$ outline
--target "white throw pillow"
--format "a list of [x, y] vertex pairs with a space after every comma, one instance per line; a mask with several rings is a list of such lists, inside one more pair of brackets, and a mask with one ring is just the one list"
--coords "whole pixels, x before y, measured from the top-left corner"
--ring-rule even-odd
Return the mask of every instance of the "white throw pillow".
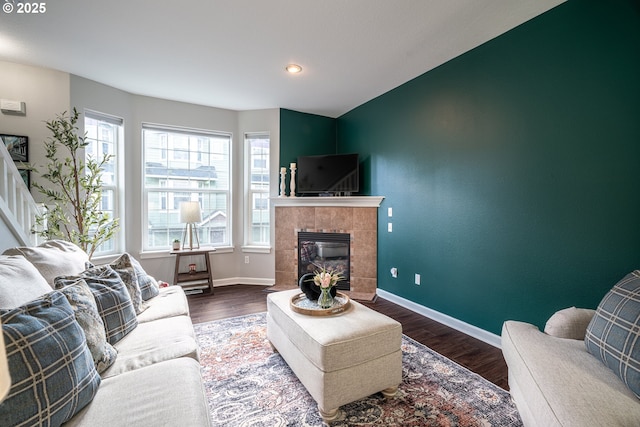
[[44, 278], [33, 265], [22, 256], [12, 255], [0, 255], [0, 308], [11, 309], [21, 306], [51, 291], [52, 287], [49, 286]]
[[73, 243], [60, 240], [53, 240], [44, 243], [36, 247], [19, 247], [7, 249], [3, 255], [21, 255], [34, 265], [50, 286], [54, 289], [54, 281], [55, 277], [66, 275], [75, 275], [85, 270], [85, 264], [89, 259], [88, 255], [80, 248]]
[[572, 307], [558, 311], [550, 317], [545, 326], [544, 332], [549, 335], [560, 338], [580, 340], [584, 339], [586, 330], [596, 310]]

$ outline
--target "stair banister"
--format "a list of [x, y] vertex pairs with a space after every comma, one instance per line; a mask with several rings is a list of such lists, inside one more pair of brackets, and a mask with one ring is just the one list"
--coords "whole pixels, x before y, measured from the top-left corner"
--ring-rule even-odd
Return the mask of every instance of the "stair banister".
[[33, 231], [35, 224], [35, 217], [40, 211], [39, 207], [33, 198], [11, 156], [4, 144], [0, 143], [0, 216], [19, 242], [23, 245], [27, 246], [36, 245], [39, 241], [38, 237]]

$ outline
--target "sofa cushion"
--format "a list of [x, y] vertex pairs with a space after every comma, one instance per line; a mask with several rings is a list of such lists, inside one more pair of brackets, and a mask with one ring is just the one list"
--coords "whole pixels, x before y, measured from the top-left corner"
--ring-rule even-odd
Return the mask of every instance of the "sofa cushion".
[[[129, 293], [136, 314], [142, 313], [147, 307], [143, 302], [142, 296], [138, 281], [137, 275], [129, 255], [130, 254], [124, 253], [108, 265], [117, 272], [125, 285], [126, 288]], [[91, 268], [95, 267], [91, 262], [87, 263], [87, 268]]]
[[138, 322], [143, 323], [169, 317], [180, 316], [189, 316], [189, 307], [186, 295], [182, 287], [178, 286], [167, 286], [169, 287], [160, 288], [158, 296], [152, 298], [147, 301], [148, 309], [138, 316]]
[[12, 255], [0, 255], [0, 285], [0, 308], [14, 308], [33, 300], [53, 290], [48, 284], [44, 278], [33, 265], [22, 256]]
[[508, 367], [509, 388], [525, 426], [640, 426], [640, 405], [637, 398], [631, 390], [624, 385], [616, 375], [599, 360], [587, 352], [583, 341], [557, 338], [543, 333], [535, 326], [527, 323], [515, 321], [507, 321], [503, 324], [502, 335], [502, 351]]
[[116, 426], [139, 427], [159, 426], [168, 427], [198, 426], [203, 427], [210, 426], [209, 409], [201, 378], [200, 365], [195, 360], [188, 358], [178, 358], [131, 371], [109, 378], [104, 379], [94, 400], [63, 427], [90, 426]]
[[115, 344], [135, 328], [138, 323], [131, 299], [127, 290], [119, 275], [110, 266], [106, 265], [87, 269], [78, 276], [62, 276], [55, 279], [56, 288], [61, 288], [69, 284], [76, 282], [78, 278], [84, 279], [91, 289], [95, 298], [98, 309], [104, 323], [107, 339], [110, 344]]
[[598, 358], [618, 376], [636, 395], [640, 397], [640, 270], [636, 270], [626, 276], [607, 293], [597, 308], [595, 314], [586, 331], [585, 344], [588, 352]]
[[545, 326], [544, 332], [550, 335], [560, 338], [582, 340], [584, 339], [587, 327], [594, 315], [595, 310], [582, 308], [570, 307], [556, 312], [550, 317]]
[[68, 420], [91, 401], [96, 393], [101, 380], [96, 370], [81, 328], [75, 319], [72, 308], [63, 294], [55, 290], [38, 299], [11, 310], [0, 310], [2, 326], [12, 380], [12, 385], [6, 400], [0, 404], [0, 418], [2, 425], [43, 425], [58, 426]]
[[55, 277], [62, 275], [74, 275], [82, 272], [85, 268], [85, 264], [89, 259], [87, 254], [75, 244], [60, 240], [53, 240], [44, 243], [36, 247], [17, 247], [8, 249], [3, 253], [6, 255], [23, 255], [28, 261], [32, 263], [53, 289]]
[[137, 276], [138, 282], [141, 292], [143, 300], [148, 300], [154, 297], [159, 295], [159, 287], [158, 283], [155, 278], [147, 274], [139, 262], [133, 257], [129, 255]]
[[161, 319], [151, 322], [142, 323], [133, 331], [114, 346], [118, 352], [118, 357], [115, 363], [103, 374], [103, 378], [109, 377], [164, 361], [182, 357], [189, 357], [199, 361], [199, 349], [190, 318], [186, 316], [176, 316], [171, 318]]
[[74, 311], [76, 319], [82, 328], [85, 334], [88, 346], [98, 373], [102, 373], [115, 362], [117, 353], [113, 346], [107, 342], [106, 337], [105, 327], [98, 310], [95, 299], [91, 290], [84, 279], [79, 278], [74, 282], [69, 284], [60, 289], [60, 290], [66, 297]]

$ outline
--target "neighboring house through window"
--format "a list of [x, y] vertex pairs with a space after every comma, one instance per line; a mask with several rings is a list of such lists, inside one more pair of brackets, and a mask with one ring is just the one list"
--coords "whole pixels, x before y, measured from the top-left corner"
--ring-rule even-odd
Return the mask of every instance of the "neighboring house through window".
[[[112, 155], [111, 159], [105, 164], [101, 175], [102, 189], [101, 210], [108, 214], [110, 218], [121, 218], [123, 214], [122, 204], [120, 202], [120, 190], [119, 165], [123, 164], [119, 156], [122, 151], [122, 145], [124, 141], [124, 132], [123, 119], [92, 111], [85, 111], [84, 127], [85, 133], [85, 140], [88, 144], [85, 148], [85, 161], [91, 158], [99, 162], [107, 155]], [[98, 256], [116, 253], [121, 251], [121, 238], [123, 232], [124, 222], [120, 220], [120, 227], [114, 237], [100, 245], [94, 253], [94, 256]]]
[[199, 201], [202, 211], [202, 221], [197, 227], [200, 245], [205, 246], [222, 247], [231, 245], [230, 219], [231, 211], [230, 161], [231, 135], [226, 133], [148, 124], [143, 124], [142, 129], [144, 152], [144, 221], [143, 250], [166, 250], [174, 239], [181, 239], [185, 225], [179, 222], [180, 203], [184, 201]]

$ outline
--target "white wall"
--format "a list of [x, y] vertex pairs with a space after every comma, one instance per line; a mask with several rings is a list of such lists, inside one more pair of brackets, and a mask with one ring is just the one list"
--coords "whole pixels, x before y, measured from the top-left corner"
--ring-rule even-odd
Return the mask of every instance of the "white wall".
[[[0, 113], [0, 133], [29, 136], [29, 162], [36, 166], [44, 165], [46, 160], [44, 151], [40, 149], [49, 135], [45, 122], [55, 119], [57, 115], [70, 110], [70, 74], [48, 69], [0, 61], [0, 98], [26, 102], [26, 116], [11, 115]], [[35, 198], [39, 200], [38, 194], [32, 192]]]
[[[236, 195], [233, 205], [233, 248], [211, 255], [215, 285], [242, 283], [253, 284], [273, 284], [275, 275], [275, 257], [273, 249], [267, 253], [243, 252], [244, 191], [243, 180], [243, 135], [247, 132], [270, 132], [272, 147], [272, 179], [276, 184], [272, 189], [273, 195], [277, 195], [277, 161], [279, 154], [279, 109], [240, 112], [135, 95], [91, 80], [53, 70], [4, 62], [0, 62], [0, 97], [27, 102], [27, 116], [14, 116], [0, 115], [0, 133], [6, 133], [29, 136], [30, 160], [37, 165], [45, 162], [42, 143], [49, 135], [44, 122], [75, 106], [82, 114], [87, 109], [123, 118], [125, 126], [125, 147], [120, 160], [124, 163], [126, 189], [121, 222], [124, 226], [124, 250], [138, 258], [149, 273], [161, 279], [171, 282], [173, 277], [174, 257], [163, 251], [159, 253], [142, 253], [142, 156], [141, 123], [147, 122], [228, 132], [232, 134], [232, 189]], [[250, 256], [250, 264], [244, 264], [246, 254]], [[4, 224], [0, 224], [0, 238], [3, 234]], [[12, 247], [15, 243], [9, 242], [3, 248]]]

